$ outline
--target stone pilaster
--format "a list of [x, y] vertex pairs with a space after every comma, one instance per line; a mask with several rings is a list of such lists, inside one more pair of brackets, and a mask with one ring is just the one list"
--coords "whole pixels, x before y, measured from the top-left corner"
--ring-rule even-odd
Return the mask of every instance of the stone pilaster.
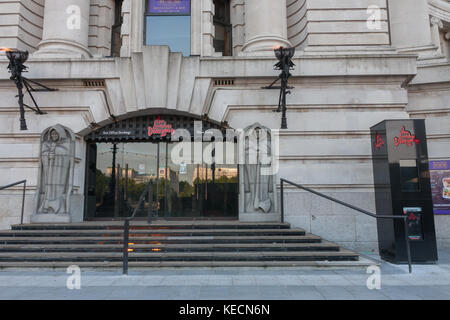
[[202, 9], [201, 7], [202, 13], [202, 56], [215, 56], [215, 50], [213, 45], [213, 41], [215, 36], [215, 29], [213, 21], [214, 14], [215, 12], [215, 8], [212, 0], [202, 0]]
[[442, 54], [442, 50], [440, 40], [440, 31], [443, 27], [443, 22], [438, 18], [432, 16], [430, 19], [432, 43], [438, 48], [437, 51], [440, 54]]
[[120, 52], [120, 56], [123, 57], [130, 57], [131, 55], [131, 0], [124, 0], [122, 4], [122, 21], [121, 34], [122, 44]]
[[91, 57], [88, 47], [89, 20], [90, 6], [90, 0], [45, 0], [43, 36], [42, 40], [39, 44], [39, 49], [35, 54], [36, 56], [75, 57]]
[[238, 55], [242, 50], [242, 48], [245, 42], [245, 13], [244, 15], [245, 9], [245, 5], [244, 0], [231, 0], [230, 4], [231, 6], [231, 22], [233, 30], [233, 35], [232, 39], [233, 43], [233, 55]]
[[291, 45], [287, 38], [287, 13], [286, 0], [245, 0], [245, 43], [242, 49], [245, 52], [265, 52], [273, 51], [273, 48], [279, 46], [290, 47]]

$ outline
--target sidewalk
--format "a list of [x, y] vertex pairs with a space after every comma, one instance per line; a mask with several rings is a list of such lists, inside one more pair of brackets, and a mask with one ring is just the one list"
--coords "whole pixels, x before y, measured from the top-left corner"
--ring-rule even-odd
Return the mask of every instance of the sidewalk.
[[7, 300], [36, 299], [40, 300], [91, 299], [174, 300], [269, 300], [312, 299], [316, 300], [333, 299], [356, 300], [425, 299], [450, 299], [450, 248], [439, 249], [439, 265], [414, 265], [412, 274], [408, 274], [408, 267], [404, 265], [393, 265], [385, 262], [381, 262], [381, 289], [367, 289], [367, 280], [372, 274], [363, 269], [272, 268], [268, 269], [254, 268], [199, 268], [131, 270], [129, 276], [123, 276], [120, 270], [111, 271], [81, 270], [81, 290], [68, 290], [66, 283], [69, 276], [65, 271], [31, 270], [0, 270], [0, 299]]

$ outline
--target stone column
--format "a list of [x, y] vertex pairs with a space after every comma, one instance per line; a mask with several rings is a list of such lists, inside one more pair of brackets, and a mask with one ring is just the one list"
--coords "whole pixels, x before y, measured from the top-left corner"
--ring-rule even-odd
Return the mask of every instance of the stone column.
[[68, 57], [90, 57], [91, 55], [88, 49], [89, 15], [90, 15], [90, 0], [46, 0], [44, 11], [44, 23], [42, 40], [39, 45], [39, 49], [35, 54], [36, 56], [45, 55]]
[[392, 46], [396, 47], [400, 49], [407, 48], [420, 48], [432, 45], [430, 27], [428, 12], [428, 7], [427, 0], [389, 0], [389, 11]]
[[245, 43], [243, 47], [243, 51], [248, 52], [254, 52], [273, 51], [273, 48], [279, 46], [290, 47], [291, 45], [287, 38], [287, 15], [286, 0], [245, 0]]

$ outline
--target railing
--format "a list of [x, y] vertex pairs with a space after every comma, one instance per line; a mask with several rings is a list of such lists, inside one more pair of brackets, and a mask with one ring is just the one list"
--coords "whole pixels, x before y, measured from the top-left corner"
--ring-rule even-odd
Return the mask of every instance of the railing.
[[128, 274], [128, 264], [129, 242], [129, 237], [130, 221], [135, 219], [138, 212], [145, 201], [145, 198], [148, 193], [149, 199], [150, 210], [148, 211], [148, 215], [147, 220], [150, 225], [151, 221], [153, 208], [153, 182], [154, 181], [150, 180], [140, 197], [138, 203], [131, 216], [125, 219], [124, 223], [123, 234], [123, 273], [124, 275]]
[[349, 208], [367, 215], [373, 217], [377, 219], [403, 219], [404, 221], [405, 242], [406, 244], [409, 273], [412, 273], [411, 251], [410, 248], [410, 240], [408, 236], [408, 216], [378, 215], [365, 210], [359, 208], [349, 204], [326, 195], [306, 187], [301, 185], [282, 178], [281, 181], [281, 222], [284, 223], [284, 183], [286, 183], [309, 192]]
[[1, 186], [0, 189], [0, 191], [10, 188], [17, 185], [24, 184], [23, 188], [22, 201], [21, 218], [21, 224], [23, 224], [24, 208], [25, 199], [26, 185], [27, 180], [23, 180], [5, 186]]

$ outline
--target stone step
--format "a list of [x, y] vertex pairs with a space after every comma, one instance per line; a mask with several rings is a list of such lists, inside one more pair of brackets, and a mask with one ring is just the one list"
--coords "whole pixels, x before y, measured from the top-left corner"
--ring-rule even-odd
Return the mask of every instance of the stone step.
[[[130, 226], [134, 228], [151, 229], [290, 229], [290, 223], [250, 223], [235, 221], [163, 221], [157, 221], [150, 224], [142, 221], [131, 221]], [[20, 224], [11, 226], [12, 230], [95, 230], [122, 229], [124, 225], [124, 221], [109, 221], [107, 222], [91, 222], [75, 223], [53, 224]]]
[[[153, 252], [157, 251], [164, 252], [237, 252], [260, 251], [339, 251], [339, 246], [335, 244], [327, 242], [319, 243], [274, 243], [270, 243], [266, 244], [262, 243], [236, 244], [145, 244], [135, 244], [129, 245], [135, 252]], [[0, 245], [0, 252], [122, 252], [123, 248], [122, 244], [104, 244], [88, 245], [70, 244], [49, 244], [45, 245], [41, 244]]]
[[[149, 253], [133, 252], [129, 252], [129, 261], [208, 261], [332, 261], [358, 261], [359, 255], [353, 252], [343, 249], [339, 251], [287, 252], [266, 251], [252, 252], [191, 252], [187, 253], [181, 252], [176, 253], [166, 252], [153, 252]], [[49, 261], [53, 262], [82, 261], [91, 262], [114, 261], [122, 261], [123, 256], [122, 253], [84, 252], [71, 253], [71, 252], [60, 253], [48, 252], [33, 253], [13, 252], [0, 252], [0, 262], [42, 262]]]
[[[287, 268], [291, 267], [318, 268], [365, 268], [375, 264], [373, 261], [362, 258], [357, 261], [159, 261], [129, 262], [129, 269], [140, 270], [152, 268], [220, 268], [224, 267], [255, 268]], [[100, 270], [112, 270], [116, 271], [122, 269], [122, 262], [87, 262], [72, 260], [74, 261], [58, 262], [53, 261], [39, 262], [4, 262], [0, 261], [0, 269], [26, 269], [33, 268], [65, 270], [70, 266], [75, 265], [81, 268]]]
[[[239, 244], [246, 243], [316, 243], [321, 242], [321, 238], [318, 236], [307, 234], [306, 235], [282, 236], [192, 236], [188, 237], [180, 236], [156, 236], [152, 237], [140, 236], [130, 236], [129, 241], [138, 244], [154, 244], [158, 243], [167, 244], [204, 244], [235, 243]], [[21, 244], [121, 244], [123, 240], [122, 236], [94, 237], [89, 237], [83, 236], [77, 237], [73, 236], [61, 237], [48, 237], [44, 236], [38, 237], [29, 236], [25, 237], [16, 236], [18, 237], [0, 237], [0, 244], [6, 245]]]
[[[324, 241], [319, 237], [308, 233], [301, 229], [291, 229], [289, 224], [277, 223], [246, 223], [235, 221], [164, 221], [158, 220], [149, 225], [143, 221], [131, 221], [129, 244], [130, 242], [129, 263], [130, 268], [167, 267], [214, 267], [239, 266], [246, 267], [340, 265], [361, 265], [359, 254], [340, 248], [337, 244]], [[77, 265], [81, 267], [104, 268], [122, 268], [123, 221], [89, 222], [69, 224], [49, 224], [17, 225], [6, 231], [0, 231], [0, 268], [66, 268], [70, 265]]]
[[[135, 235], [158, 236], [164, 235], [183, 236], [221, 236], [232, 235], [236, 236], [255, 235], [263, 236], [278, 235], [305, 235], [305, 231], [300, 229], [203, 229], [166, 229], [144, 230], [134, 227], [130, 229], [130, 235]], [[37, 237], [60, 236], [58, 237], [77, 236], [102, 236], [104, 237], [122, 235], [124, 230], [86, 230], [14, 230], [0, 231], [0, 237], [26, 237], [28, 236]]]

